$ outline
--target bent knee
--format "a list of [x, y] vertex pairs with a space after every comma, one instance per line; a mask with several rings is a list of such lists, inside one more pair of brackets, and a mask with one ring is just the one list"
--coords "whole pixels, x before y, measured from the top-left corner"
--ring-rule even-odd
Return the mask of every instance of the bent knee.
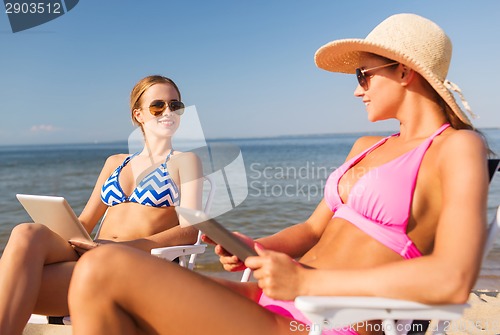
[[52, 233], [49, 228], [42, 224], [34, 223], [23, 223], [18, 225], [13, 228], [10, 236], [9, 241], [14, 242], [14, 245], [20, 248], [22, 248], [34, 245], [39, 245], [41, 244], [32, 242], [43, 242], [43, 240], [48, 239]]
[[77, 309], [84, 305], [91, 303], [95, 297], [100, 297], [100, 301], [110, 301], [115, 293], [114, 290], [130, 271], [129, 258], [127, 250], [130, 252], [129, 248], [113, 244], [109, 245], [103, 245], [96, 248], [85, 253], [76, 263], [70, 284], [68, 298], [70, 309]]
[[12, 231], [11, 235], [14, 236], [31, 236], [38, 235], [45, 232], [46, 231], [50, 229], [45, 226], [45, 225], [38, 223], [21, 223], [13, 228]]
[[110, 277], [113, 273], [113, 271], [109, 271], [113, 264], [114, 264], [112, 259], [113, 253], [107, 250], [108, 248], [104, 246], [101, 246], [93, 250], [89, 251], [82, 255], [76, 263], [72, 276], [70, 285], [69, 300], [71, 301], [74, 297], [89, 296], [102, 292], [103, 284], [105, 285], [109, 283]]
[[[119, 271], [120, 273], [121, 268], [126, 266], [126, 256], [119, 250], [123, 247], [112, 245], [103, 245], [85, 253], [77, 262], [74, 271], [72, 281], [98, 284], [103, 283], [108, 283], [115, 276], [120, 276]], [[99, 285], [91, 285], [95, 287]]]

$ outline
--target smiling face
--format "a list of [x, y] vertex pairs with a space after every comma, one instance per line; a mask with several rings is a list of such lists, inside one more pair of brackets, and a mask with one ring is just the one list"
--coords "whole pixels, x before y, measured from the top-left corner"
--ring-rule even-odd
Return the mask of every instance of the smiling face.
[[360, 68], [365, 69], [370, 69], [374, 68], [377, 70], [365, 72], [367, 86], [366, 90], [358, 84], [354, 92], [355, 96], [361, 98], [365, 106], [368, 113], [368, 119], [373, 122], [396, 117], [396, 115], [403, 97], [402, 87], [397, 79], [397, 68], [402, 65], [397, 64], [385, 67], [382, 66], [394, 62], [374, 55], [368, 54], [361, 59]]
[[173, 85], [166, 83], [158, 83], [148, 88], [141, 96], [140, 101], [139, 108], [133, 109], [135, 120], [139, 123], [143, 130], [144, 134], [150, 134], [159, 137], [172, 137], [179, 126], [180, 122], [180, 116], [169, 109], [171, 108], [166, 108], [162, 114], [156, 117], [150, 112], [149, 107], [152, 102], [156, 100], [162, 100], [168, 102], [175, 101], [179, 101], [180, 99], [177, 89]]

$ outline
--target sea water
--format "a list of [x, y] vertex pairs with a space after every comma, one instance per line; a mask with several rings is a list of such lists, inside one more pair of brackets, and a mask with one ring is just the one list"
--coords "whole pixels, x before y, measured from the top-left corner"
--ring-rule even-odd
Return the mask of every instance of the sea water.
[[[246, 199], [232, 210], [219, 216], [219, 220], [229, 229], [243, 233], [255, 238], [272, 234], [284, 228], [307, 219], [321, 199], [326, 179], [335, 168], [341, 165], [355, 140], [363, 134], [337, 134], [331, 135], [284, 137], [249, 139], [231, 139], [211, 141], [212, 144], [230, 144], [239, 148], [245, 165], [242, 173], [246, 175], [247, 189]], [[91, 144], [12, 146], [0, 147], [0, 253], [3, 251], [11, 230], [17, 223], [30, 221], [29, 217], [15, 197], [17, 193], [56, 195], [65, 197], [78, 215], [83, 209], [92, 191], [100, 171], [107, 157], [114, 154], [130, 152], [125, 141], [115, 143]], [[500, 236], [482, 269], [480, 285], [500, 288]], [[198, 258], [197, 267], [202, 271], [215, 273], [222, 271], [217, 258], [210, 248], [207, 253]], [[500, 203], [500, 175], [491, 182], [488, 204], [488, 219], [492, 220], [496, 208]], [[483, 131], [494, 151], [500, 154], [500, 130], [491, 129]]]

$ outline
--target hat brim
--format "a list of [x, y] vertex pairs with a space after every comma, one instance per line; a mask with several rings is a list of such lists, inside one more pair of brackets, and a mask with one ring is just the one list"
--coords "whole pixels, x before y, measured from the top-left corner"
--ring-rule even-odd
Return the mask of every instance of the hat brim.
[[433, 88], [443, 99], [457, 116], [466, 124], [472, 125], [471, 121], [458, 105], [453, 95], [444, 85], [444, 78], [437, 78], [431, 71], [414, 59], [386, 45], [375, 43], [362, 39], [343, 39], [328, 43], [318, 49], [315, 54], [315, 62], [318, 67], [327, 71], [354, 74], [356, 68], [360, 67], [361, 58], [363, 53], [372, 53], [396, 61], [409, 67], [424, 77]]

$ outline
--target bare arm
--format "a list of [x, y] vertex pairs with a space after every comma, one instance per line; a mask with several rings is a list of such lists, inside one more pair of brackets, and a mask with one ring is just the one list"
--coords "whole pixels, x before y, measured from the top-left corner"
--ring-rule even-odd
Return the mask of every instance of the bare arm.
[[197, 230], [191, 227], [183, 228], [178, 225], [177, 226], [156, 234], [146, 237], [129, 241], [117, 242], [138, 249], [148, 252], [152, 249], [156, 248], [179, 245], [189, 244], [193, 244], [196, 240]]
[[323, 232], [333, 215], [323, 199], [318, 205], [312, 214], [305, 222], [294, 225], [283, 230], [273, 235], [258, 239], [257, 242], [267, 249], [282, 252], [294, 258], [300, 257], [313, 247], [319, 240]]
[[108, 157], [97, 180], [90, 197], [85, 207], [79, 217], [80, 221], [88, 232], [91, 233], [95, 226], [105, 213], [108, 207], [101, 200], [101, 190], [102, 186], [106, 180], [121, 162], [124, 155], [116, 155]]
[[[180, 162], [179, 171], [181, 186], [181, 195], [180, 206], [186, 208], [202, 210], [203, 175], [203, 172], [201, 162], [199, 158], [196, 154], [189, 152], [181, 154], [182, 156], [178, 158]], [[188, 225], [184, 218], [179, 218], [181, 227]]]
[[488, 182], [486, 166], [486, 152], [484, 144], [477, 134], [462, 130], [448, 140], [436, 164], [438, 173], [442, 182], [442, 208], [436, 233], [434, 250], [430, 255], [410, 260], [396, 262], [373, 268], [349, 271], [339, 271], [307, 270], [296, 267], [298, 295], [362, 295], [407, 299], [429, 303], [461, 303], [467, 300], [470, 290], [473, 286], [479, 272], [482, 255], [486, 224], [486, 205]]

